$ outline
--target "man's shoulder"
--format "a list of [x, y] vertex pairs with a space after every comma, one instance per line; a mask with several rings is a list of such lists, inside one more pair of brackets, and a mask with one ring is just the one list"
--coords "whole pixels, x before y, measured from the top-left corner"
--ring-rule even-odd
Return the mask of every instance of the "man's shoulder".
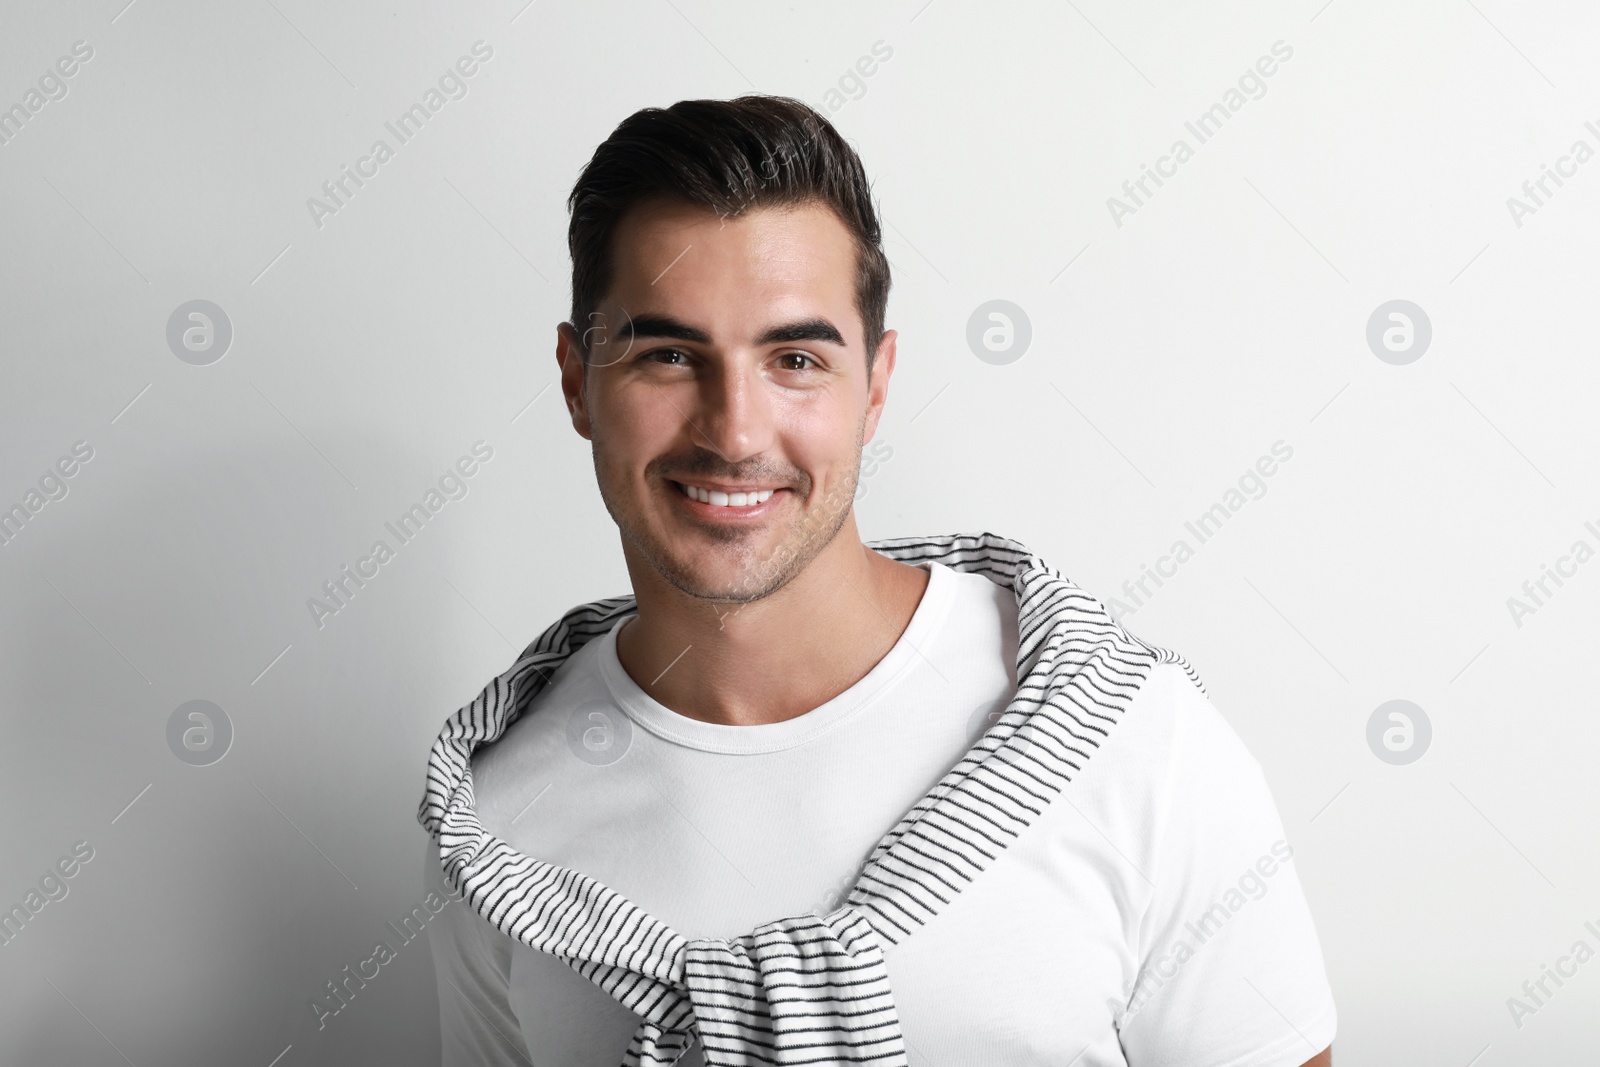
[[1148, 743], [1159, 738], [1170, 744], [1170, 732], [1182, 720], [1204, 712], [1210, 705], [1210, 700], [1181, 663], [1170, 661], [1152, 663], [1138, 681], [1136, 689], [1124, 707], [1120, 722], [1113, 732], [1120, 732], [1123, 725], [1132, 725], [1143, 729], [1129, 732], [1142, 733]]
[[1236, 850], [1261, 852], [1282, 830], [1264, 769], [1234, 725], [1179, 663], [1166, 662], [1154, 666], [1109, 743], [1102, 788], [1111, 791], [1106, 803], [1125, 812], [1141, 812], [1160, 842], [1167, 867], [1229, 861]]
[[1168, 795], [1179, 779], [1192, 785], [1205, 780], [1226, 779], [1241, 773], [1260, 774], [1259, 765], [1236, 730], [1182, 663], [1168, 661], [1155, 664], [1148, 671], [1116, 724], [1109, 729], [1090, 765], [1101, 765], [1100, 788], [1139, 793], [1163, 805], [1179, 799]]
[[1148, 706], [1168, 722], [1171, 735], [1168, 743], [1186, 762], [1214, 767], [1214, 773], [1230, 775], [1246, 769], [1259, 773], [1259, 765], [1239, 733], [1195, 678], [1180, 663], [1164, 662], [1153, 667], [1146, 682], [1151, 698]]

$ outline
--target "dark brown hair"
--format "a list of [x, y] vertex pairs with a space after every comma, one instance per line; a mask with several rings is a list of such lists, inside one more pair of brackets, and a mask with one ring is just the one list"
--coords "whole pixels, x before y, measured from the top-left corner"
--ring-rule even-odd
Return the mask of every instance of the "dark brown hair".
[[854, 237], [856, 248], [856, 308], [861, 317], [869, 371], [882, 336], [891, 276], [868, 180], [859, 157], [827, 119], [799, 100], [783, 96], [747, 95], [731, 100], [684, 100], [665, 108], [645, 108], [627, 117], [596, 150], [580, 174], [569, 197], [569, 248], [572, 260], [572, 324], [586, 348], [590, 317], [612, 283], [612, 233], [627, 210], [644, 199], [665, 196], [702, 207], [723, 217], [736, 217], [753, 208], [818, 202], [831, 208]]

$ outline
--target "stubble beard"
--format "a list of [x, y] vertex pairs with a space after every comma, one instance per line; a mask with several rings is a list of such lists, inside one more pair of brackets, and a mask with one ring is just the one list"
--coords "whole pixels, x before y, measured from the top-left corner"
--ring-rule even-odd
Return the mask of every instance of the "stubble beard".
[[[597, 480], [603, 501], [626, 543], [670, 585], [689, 596], [717, 604], [747, 604], [770, 596], [792, 581], [833, 541], [849, 517], [860, 472], [859, 457], [847, 483], [835, 487], [811, 509], [804, 510], [789, 523], [777, 545], [765, 552], [749, 545], [757, 530], [707, 525], [699, 528], [722, 545], [737, 549], [741, 558], [738, 575], [730, 581], [714, 584], [697, 572], [689, 559], [678, 557], [652, 530], [632, 500], [619, 500], [608, 490], [599, 450], [593, 449]], [[797, 489], [791, 489], [797, 503], [802, 503]]]

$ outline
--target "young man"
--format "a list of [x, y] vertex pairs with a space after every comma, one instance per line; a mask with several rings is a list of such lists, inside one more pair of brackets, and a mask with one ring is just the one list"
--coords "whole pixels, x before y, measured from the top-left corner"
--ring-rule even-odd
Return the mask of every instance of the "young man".
[[862, 450], [878, 427], [896, 360], [896, 334], [883, 326], [890, 277], [862, 164], [828, 122], [793, 99], [749, 97], [636, 112], [596, 151], [571, 193], [572, 321], [558, 326], [557, 358], [571, 423], [591, 445], [600, 492], [617, 527], [634, 594], [574, 608], [447, 722], [432, 751], [421, 812], [434, 882], [457, 899], [431, 924], [446, 1065], [799, 1064], [1277, 1067], [1330, 1064], [1336, 1013], [1315, 934], [1265, 778], [1180, 655], [1139, 642], [1088, 595], [1019, 544], [991, 534], [929, 536], [863, 545], [851, 507]]

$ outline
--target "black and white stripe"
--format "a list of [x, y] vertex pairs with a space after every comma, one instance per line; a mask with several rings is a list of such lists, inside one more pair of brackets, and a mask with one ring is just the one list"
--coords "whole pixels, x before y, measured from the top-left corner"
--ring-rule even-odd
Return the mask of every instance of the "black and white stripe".
[[477, 912], [509, 936], [560, 959], [642, 1017], [622, 1067], [669, 1067], [698, 1039], [709, 1067], [778, 1064], [862, 1063], [906, 1067], [906, 1052], [882, 954], [924, 924], [979, 874], [1040, 814], [1098, 748], [1156, 663], [1176, 662], [1204, 694], [1199, 676], [1181, 655], [1140, 641], [1111, 618], [1102, 604], [1015, 541], [986, 533], [883, 540], [868, 546], [903, 563], [934, 561], [1011, 587], [1019, 608], [1018, 689], [1009, 707], [961, 760], [880, 840], [839, 910], [778, 920], [736, 939], [686, 939], [606, 886], [578, 872], [526, 856], [484, 829], [476, 816], [470, 762], [473, 749], [496, 739], [525, 711], [568, 657], [636, 609], [631, 596], [597, 601], [573, 609], [524, 650], [516, 662], [446, 722], [431, 752], [419, 821], [439, 842], [445, 875]]

